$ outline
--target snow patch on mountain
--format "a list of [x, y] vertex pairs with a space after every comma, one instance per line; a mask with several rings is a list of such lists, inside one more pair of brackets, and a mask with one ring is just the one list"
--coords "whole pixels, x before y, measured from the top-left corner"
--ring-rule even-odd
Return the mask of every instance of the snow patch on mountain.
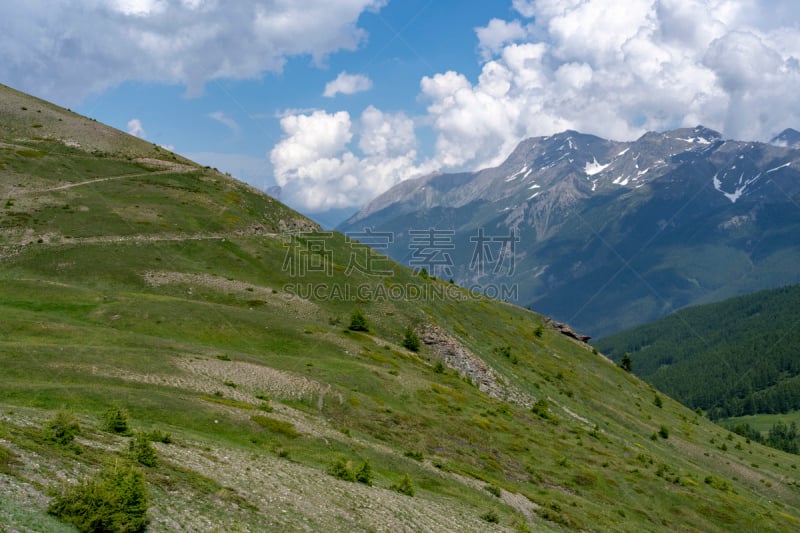
[[674, 139], [690, 143], [703, 144], [711, 144], [712, 142], [711, 140], [707, 139], [704, 137], [700, 137], [680, 138], [677, 137]]
[[781, 169], [787, 167], [791, 166], [792, 162], [787, 162], [789, 163], [786, 163], [777, 167], [767, 170], [766, 173], [771, 173]]
[[[530, 172], [527, 166], [524, 166], [521, 170], [512, 175], [505, 179], [505, 182], [510, 182], [517, 179], [519, 177], [524, 174], [526, 178], [528, 174], [530, 174]], [[529, 172], [525, 174], [527, 170]]]
[[[744, 180], [744, 174], [740, 175], [736, 189], [731, 193], [727, 192], [722, 189], [722, 183], [717, 174], [716, 173], [712, 179], [714, 187], [717, 191], [721, 193], [733, 203], [735, 203], [742, 195], [746, 191], [747, 187], [759, 180], [764, 175], [761, 173], [757, 173], [754, 177]], [[723, 178], [728, 174], [726, 173]]]
[[593, 156], [593, 161], [585, 163], [584, 171], [588, 176], [592, 176], [601, 172], [610, 165], [610, 163], [604, 164], [599, 163]]

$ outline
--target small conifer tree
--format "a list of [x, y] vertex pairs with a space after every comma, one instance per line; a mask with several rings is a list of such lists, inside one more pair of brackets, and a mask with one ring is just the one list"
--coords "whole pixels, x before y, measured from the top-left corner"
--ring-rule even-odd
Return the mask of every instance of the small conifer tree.
[[76, 418], [70, 413], [66, 411], [59, 411], [51, 421], [49, 421], [46, 428], [47, 432], [47, 439], [62, 445], [66, 445], [72, 442], [75, 437], [80, 431], [80, 426]]
[[105, 420], [104, 429], [112, 433], [125, 434], [125, 435], [129, 434], [127, 415], [121, 408], [117, 407], [108, 410], [105, 415]]
[[414, 352], [418, 352], [420, 348], [420, 339], [410, 326], [405, 329], [402, 345], [409, 350]]
[[139, 433], [130, 441], [129, 448], [129, 452], [133, 460], [145, 466], [153, 467], [157, 465], [157, 456], [154, 448], [153, 448], [147, 435], [143, 433]]
[[145, 530], [147, 523], [146, 513], [148, 505], [148, 496], [144, 476], [138, 468], [124, 465], [117, 465], [102, 472], [94, 478], [85, 479], [77, 485], [66, 488], [63, 492], [55, 497], [49, 506], [48, 512], [62, 520], [72, 524], [81, 532], [118, 531], [133, 532], [141, 532]]
[[631, 358], [629, 354], [625, 353], [621, 358], [620, 367], [627, 372], [632, 372], [633, 367], [633, 363]]
[[350, 324], [348, 328], [353, 331], [361, 331], [365, 332], [369, 331], [369, 325], [366, 319], [361, 311], [357, 309], [352, 312]]

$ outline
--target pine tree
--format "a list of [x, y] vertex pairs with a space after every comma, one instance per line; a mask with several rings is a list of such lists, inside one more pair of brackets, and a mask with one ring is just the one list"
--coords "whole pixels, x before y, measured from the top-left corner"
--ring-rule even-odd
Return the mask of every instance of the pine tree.
[[369, 326], [367, 321], [363, 314], [360, 310], [355, 310], [351, 315], [351, 319], [350, 324], [348, 328], [353, 331], [361, 331], [365, 332], [369, 331]]
[[404, 333], [404, 338], [402, 342], [402, 346], [413, 352], [418, 352], [420, 348], [420, 339], [409, 325], [406, 329]]
[[632, 372], [633, 367], [633, 363], [630, 355], [626, 352], [622, 357], [620, 363], [620, 367], [627, 372]]

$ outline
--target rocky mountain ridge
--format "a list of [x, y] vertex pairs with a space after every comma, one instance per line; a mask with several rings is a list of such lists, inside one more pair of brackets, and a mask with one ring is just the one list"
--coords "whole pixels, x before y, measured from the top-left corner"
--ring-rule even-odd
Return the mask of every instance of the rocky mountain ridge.
[[[800, 150], [794, 147], [793, 129], [776, 136], [773, 144], [727, 140], [714, 130], [699, 126], [658, 133], [651, 132], [632, 142], [613, 141], [573, 131], [523, 140], [502, 165], [474, 172], [434, 174], [402, 183], [383, 194], [338, 228], [346, 232], [367, 228], [394, 233], [395, 240], [388, 250], [392, 257], [415, 266], [410, 230], [431, 228], [452, 233], [451, 266], [440, 274], [465, 285], [514, 284], [519, 292], [515, 301], [556, 317], [592, 334], [600, 335], [656, 317], [683, 306], [799, 280], [787, 260], [800, 254], [789, 229], [800, 223], [795, 205], [800, 191]], [[494, 236], [513, 234], [519, 239], [514, 249], [515, 272], [504, 277], [475, 271], [475, 237], [480, 229]], [[622, 272], [633, 277], [633, 292], [618, 298], [600, 293], [629, 293], [631, 286], [618, 286]], [[717, 279], [705, 279], [719, 261], [726, 264]], [[640, 306], [639, 312], [622, 311], [626, 316], [609, 316], [631, 306]]]

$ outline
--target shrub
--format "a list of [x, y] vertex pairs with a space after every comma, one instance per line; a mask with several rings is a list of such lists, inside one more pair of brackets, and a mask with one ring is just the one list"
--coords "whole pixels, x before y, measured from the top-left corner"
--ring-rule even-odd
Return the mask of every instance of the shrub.
[[724, 479], [708, 475], [704, 480], [705, 483], [710, 485], [718, 490], [727, 491], [731, 489], [730, 483]]
[[413, 352], [418, 352], [420, 349], [420, 339], [410, 326], [405, 329], [404, 336], [402, 343], [402, 346]]
[[139, 432], [129, 443], [129, 453], [132, 460], [148, 467], [155, 467], [158, 461], [155, 449], [153, 448], [147, 435]]
[[406, 451], [403, 456], [413, 459], [417, 461], [423, 461], [424, 457], [423, 453], [421, 452], [410, 451]]
[[351, 320], [348, 329], [354, 331], [358, 331], [369, 332], [369, 326], [367, 321], [363, 314], [360, 310], [355, 310], [351, 315]]
[[543, 419], [550, 419], [552, 415], [549, 410], [549, 404], [546, 398], [541, 398], [536, 401], [531, 410], [534, 414]]
[[534, 334], [536, 338], [541, 338], [543, 334], [544, 331], [543, 326], [540, 325], [536, 327], [534, 331]]
[[491, 494], [496, 497], [501, 497], [501, 491], [499, 487], [490, 484], [485, 486], [484, 485], [484, 489]]
[[15, 467], [21, 464], [18, 460], [18, 456], [11, 450], [1, 445], [0, 446], [0, 473], [12, 475], [14, 474], [14, 467]]
[[505, 356], [503, 357], [510, 358], [511, 356], [511, 347], [507, 345], [503, 346], [495, 347], [493, 350], [494, 353], [500, 356]]
[[293, 424], [262, 415], [254, 415], [250, 419], [263, 428], [275, 433], [279, 433], [290, 438], [297, 438], [300, 434], [295, 428]]
[[77, 485], [69, 487], [55, 497], [48, 508], [48, 512], [61, 520], [73, 524], [80, 532], [99, 532], [106, 531], [143, 532], [147, 524], [146, 514], [148, 503], [148, 497], [144, 477], [141, 471], [134, 467], [120, 465], [103, 471], [94, 478], [85, 479]]
[[496, 524], [499, 523], [499, 517], [495, 510], [491, 510], [481, 515], [480, 517], [487, 522]]
[[653, 402], [656, 407], [661, 408], [662, 408], [663, 404], [661, 397], [657, 394], [655, 394]]
[[445, 371], [445, 365], [441, 362], [443, 361], [437, 361], [435, 365], [434, 366], [434, 372], [438, 374], [443, 374]]
[[669, 431], [667, 427], [661, 424], [658, 434], [661, 438], [666, 439], [669, 437]]
[[117, 406], [108, 410], [105, 415], [104, 429], [109, 432], [126, 435], [131, 434], [128, 426], [127, 413]]
[[46, 426], [46, 439], [61, 445], [66, 445], [72, 442], [75, 437], [80, 431], [80, 426], [77, 420], [71, 413], [64, 411], [58, 411], [54, 417]]
[[406, 473], [399, 483], [393, 484], [390, 488], [393, 490], [405, 495], [413, 497], [415, 492], [410, 476]]
[[369, 462], [365, 461], [361, 466], [355, 473], [355, 480], [360, 483], [370, 486], [372, 485], [373, 478], [371, 466]]
[[508, 345], [494, 347], [493, 352], [497, 355], [502, 356], [509, 359], [512, 364], [518, 364], [518, 360], [517, 356], [512, 354], [512, 348]]
[[622, 357], [619, 365], [624, 371], [628, 372], [632, 372], [633, 368], [633, 363], [631, 358], [628, 353], [624, 353]]
[[356, 481], [356, 476], [352, 469], [350, 462], [346, 461], [342, 458], [340, 458], [330, 465], [327, 469], [328, 474], [338, 479], [351, 482]]
[[171, 435], [163, 432], [159, 430], [154, 430], [146, 434], [147, 439], [152, 442], [160, 442], [166, 444], [171, 444], [172, 440]]

